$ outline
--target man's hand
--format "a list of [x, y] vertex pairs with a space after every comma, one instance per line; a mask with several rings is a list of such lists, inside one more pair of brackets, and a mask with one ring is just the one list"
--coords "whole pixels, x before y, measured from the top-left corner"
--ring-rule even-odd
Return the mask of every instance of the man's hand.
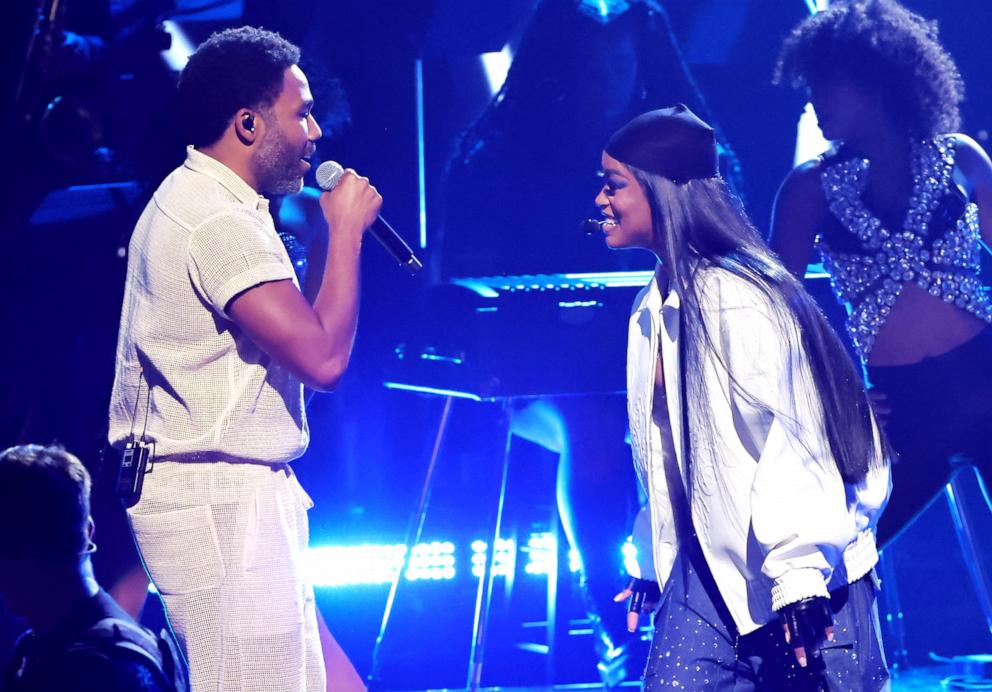
[[371, 185], [368, 179], [360, 176], [352, 169], [346, 169], [335, 189], [320, 194], [319, 203], [325, 219], [332, 233], [350, 233], [360, 235], [377, 219], [382, 202], [382, 198], [375, 187]]
[[637, 632], [641, 613], [650, 612], [656, 608], [661, 596], [660, 588], [657, 582], [638, 578], [631, 578], [626, 588], [614, 597], [614, 601], [619, 603], [628, 598], [627, 628], [629, 632]]
[[829, 598], [820, 596], [806, 598], [785, 606], [778, 611], [783, 626], [786, 643], [792, 646], [796, 659], [801, 667], [806, 667], [808, 663], [807, 656], [817, 660], [820, 656], [820, 648], [825, 641], [834, 641], [834, 626]]

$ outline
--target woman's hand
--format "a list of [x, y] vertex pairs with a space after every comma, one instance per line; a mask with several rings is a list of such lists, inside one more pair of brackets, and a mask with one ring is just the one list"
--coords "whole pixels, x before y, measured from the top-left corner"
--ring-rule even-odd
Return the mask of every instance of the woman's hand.
[[784, 632], [786, 643], [791, 645], [795, 656], [800, 666], [805, 668], [808, 664], [807, 656], [817, 660], [820, 656], [820, 649], [825, 641], [834, 641], [834, 624], [829, 598], [820, 596], [806, 598], [787, 605], [778, 611]]
[[658, 582], [632, 577], [626, 588], [614, 597], [614, 601], [618, 603], [628, 599], [627, 628], [629, 632], [637, 632], [641, 613], [651, 612], [656, 608], [661, 597], [661, 593]]

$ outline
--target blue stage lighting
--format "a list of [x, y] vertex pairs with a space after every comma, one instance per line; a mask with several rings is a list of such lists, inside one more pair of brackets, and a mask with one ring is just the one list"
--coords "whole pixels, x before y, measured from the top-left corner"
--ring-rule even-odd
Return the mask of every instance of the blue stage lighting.
[[455, 577], [455, 545], [450, 542], [433, 542], [416, 545], [412, 552], [405, 576], [409, 580], [449, 580]]
[[500, 51], [496, 52], [485, 53], [480, 56], [480, 60], [484, 70], [491, 95], [496, 95], [502, 87], [505, 81], [513, 59], [513, 54], [509, 44]]
[[[501, 538], [496, 541], [495, 558], [492, 572], [496, 576], [507, 576], [514, 571], [516, 552], [515, 540]], [[472, 574], [477, 577], [483, 577], [486, 563], [489, 558], [488, 551], [488, 543], [477, 539], [471, 545], [472, 553]]]
[[[315, 587], [341, 587], [390, 584], [403, 567], [406, 550], [402, 544], [362, 544], [350, 546], [315, 546], [310, 548], [307, 555], [307, 567]], [[434, 582], [454, 580], [458, 573], [458, 550], [452, 541], [434, 541], [417, 544], [412, 550], [403, 576], [406, 580]], [[537, 577], [546, 576], [557, 569], [558, 547], [555, 537], [549, 532], [531, 533], [519, 550], [525, 560], [523, 572]], [[516, 569], [518, 546], [513, 538], [501, 538], [497, 542], [494, 570], [494, 576], [507, 577]], [[470, 544], [471, 574], [478, 579], [483, 575], [489, 554], [487, 541], [477, 540]], [[568, 553], [569, 572], [576, 573], [581, 570], [581, 558], [576, 550], [570, 549]], [[636, 550], [629, 540], [621, 549], [625, 562], [629, 566], [636, 555]]]
[[626, 543], [624, 543], [621, 549], [624, 561], [625, 570], [632, 575], [640, 575], [640, 568], [637, 562], [637, 549], [629, 537]]
[[406, 550], [402, 544], [390, 545], [365, 544], [353, 546], [327, 546], [310, 548], [307, 557], [308, 568], [314, 585], [324, 587], [333, 586], [387, 584], [392, 582], [402, 567]]
[[606, 24], [612, 21], [629, 9], [631, 4], [628, 0], [580, 0], [578, 7], [579, 10], [600, 22]]
[[548, 575], [557, 569], [557, 541], [551, 533], [536, 533], [531, 535], [522, 551], [528, 554], [529, 559], [524, 568], [525, 573], [536, 575]]

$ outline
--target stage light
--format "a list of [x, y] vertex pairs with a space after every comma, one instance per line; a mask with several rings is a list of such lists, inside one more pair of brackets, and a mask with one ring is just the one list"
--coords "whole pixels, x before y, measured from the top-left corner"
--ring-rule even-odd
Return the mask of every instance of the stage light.
[[387, 584], [393, 581], [403, 564], [406, 548], [402, 545], [383, 545], [366, 544], [354, 546], [327, 546], [310, 548], [307, 555], [307, 567], [314, 585], [323, 587], [334, 586]]
[[419, 544], [413, 549], [405, 575], [406, 579], [411, 581], [422, 580], [449, 580], [455, 577], [455, 545], [450, 542], [433, 542], [431, 543]]
[[170, 48], [161, 52], [161, 56], [171, 70], [178, 72], [182, 71], [195, 49], [191, 41], [175, 21], [171, 20], [166, 20], [161, 23], [163, 28], [171, 38]]
[[811, 104], [807, 104], [797, 126], [797, 134], [794, 161], [794, 166], [818, 157], [830, 149], [830, 142], [825, 139], [819, 127], [815, 112]]
[[630, 537], [623, 545], [621, 550], [624, 561], [624, 567], [628, 574], [635, 575], [639, 575], [641, 571], [637, 561], [637, 549]]
[[579, 573], [582, 569], [582, 561], [579, 553], [576, 549], [572, 548], [569, 551], [569, 569], [571, 573]]
[[[307, 563], [314, 585], [323, 587], [384, 584], [391, 583], [403, 566], [406, 550], [405, 546], [397, 544], [376, 545], [366, 544], [355, 546], [331, 546], [313, 547], [308, 551]], [[408, 581], [427, 580], [450, 580], [456, 577], [455, 545], [450, 542], [433, 542], [414, 545], [404, 576]]]
[[[515, 540], [500, 538], [496, 542], [493, 570], [494, 576], [507, 576], [513, 572], [515, 565]], [[483, 577], [486, 563], [489, 558], [488, 551], [488, 543], [477, 539], [471, 545], [472, 553], [472, 574], [477, 577]]]
[[480, 58], [487, 80], [490, 90], [490, 94], [495, 95], [501, 88], [505, 81], [513, 59], [513, 54], [508, 44], [500, 52], [492, 52], [481, 54]]
[[631, 5], [628, 0], [580, 0], [578, 8], [583, 13], [604, 24], [611, 22], [624, 12], [629, 9]]
[[[391, 584], [403, 567], [406, 550], [402, 544], [362, 544], [353, 546], [335, 545], [314, 546], [309, 549], [306, 558], [306, 566], [315, 587], [347, 587]], [[458, 549], [452, 541], [435, 541], [417, 544], [412, 550], [403, 576], [408, 582], [438, 582], [455, 580], [459, 574]], [[547, 532], [531, 533], [525, 544], [519, 547], [521, 559], [525, 559], [523, 573], [537, 577], [545, 577], [557, 568], [558, 546], [554, 536]], [[518, 546], [513, 538], [500, 538], [497, 543], [494, 571], [494, 576], [505, 577], [513, 573], [516, 568]], [[489, 556], [487, 541], [477, 540], [470, 544], [470, 573], [477, 578], [482, 576]], [[573, 574], [581, 571], [581, 558], [576, 550], [568, 549], [568, 568]], [[625, 562], [629, 566], [636, 555], [634, 547], [629, 541], [621, 549]], [[152, 585], [149, 593], [156, 593]]]
[[411, 385], [403, 383], [386, 381], [384, 387], [390, 389], [415, 392], [439, 396], [468, 399], [474, 401], [482, 401], [481, 396], [467, 392], [429, 387], [427, 386]]
[[524, 568], [526, 574], [539, 575], [548, 575], [557, 569], [557, 543], [555, 537], [550, 533], [536, 533], [531, 535], [522, 551], [528, 555], [528, 560]]

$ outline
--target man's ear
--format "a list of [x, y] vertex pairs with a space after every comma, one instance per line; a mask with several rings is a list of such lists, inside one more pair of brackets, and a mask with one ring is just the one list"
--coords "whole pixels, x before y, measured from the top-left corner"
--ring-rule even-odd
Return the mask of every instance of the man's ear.
[[259, 136], [262, 125], [261, 119], [255, 111], [245, 108], [238, 111], [234, 118], [234, 125], [235, 131], [240, 141], [247, 146], [250, 146], [256, 142]]

